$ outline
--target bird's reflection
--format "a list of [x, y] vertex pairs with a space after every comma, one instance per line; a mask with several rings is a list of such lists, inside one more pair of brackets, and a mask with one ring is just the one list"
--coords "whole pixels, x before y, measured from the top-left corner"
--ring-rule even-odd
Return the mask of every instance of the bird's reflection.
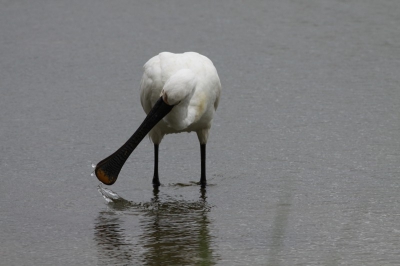
[[127, 265], [131, 264], [133, 257], [133, 247], [126, 241], [124, 236], [125, 234], [121, 226], [122, 222], [116, 213], [112, 211], [104, 211], [100, 212], [95, 224], [95, 240], [97, 244], [99, 252], [98, 253], [99, 265]]
[[[95, 239], [99, 252], [99, 264], [146, 265], [211, 265], [215, 264], [216, 257], [211, 246], [212, 238], [209, 232], [209, 221], [207, 214], [211, 209], [206, 200], [206, 190], [201, 188], [199, 200], [193, 201], [160, 198], [158, 190], [154, 190], [154, 195], [150, 202], [142, 203], [135, 203], [127, 201], [121, 198], [115, 199], [107, 206], [111, 208], [107, 211], [100, 212], [95, 224]], [[140, 231], [136, 228], [124, 230], [122, 226], [123, 220], [132, 218], [131, 214], [139, 214]]]

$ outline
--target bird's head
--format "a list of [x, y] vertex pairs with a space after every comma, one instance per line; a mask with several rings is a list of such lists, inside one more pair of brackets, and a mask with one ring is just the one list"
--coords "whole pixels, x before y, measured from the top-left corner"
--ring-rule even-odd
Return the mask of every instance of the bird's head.
[[182, 69], [170, 77], [165, 84], [162, 90], [160, 95], [165, 103], [173, 106], [177, 105], [187, 97], [192, 94], [196, 85], [197, 81], [196, 77], [193, 72], [189, 69]]

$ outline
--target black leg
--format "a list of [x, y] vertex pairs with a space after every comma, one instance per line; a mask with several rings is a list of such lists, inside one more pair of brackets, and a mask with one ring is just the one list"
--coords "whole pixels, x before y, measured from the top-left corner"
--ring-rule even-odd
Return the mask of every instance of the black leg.
[[158, 172], [158, 156], [159, 146], [158, 144], [154, 144], [154, 174], [152, 182], [154, 188], [158, 188], [160, 185], [159, 177]]
[[201, 154], [201, 176], [200, 183], [201, 187], [205, 187], [207, 182], [206, 181], [206, 144], [200, 144]]

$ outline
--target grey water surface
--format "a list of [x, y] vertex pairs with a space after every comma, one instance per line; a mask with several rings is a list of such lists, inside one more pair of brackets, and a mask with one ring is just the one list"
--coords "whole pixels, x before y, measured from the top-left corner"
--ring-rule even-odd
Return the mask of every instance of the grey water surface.
[[[400, 2], [395, 0], [203, 1], [54, 0], [20, 1], [0, 0], [0, 265], [375, 265], [400, 265]], [[153, 162], [153, 146], [146, 138], [127, 161], [116, 184], [110, 187], [102, 186], [92, 174], [92, 165], [109, 155], [127, 140], [145, 117], [139, 98], [139, 87], [143, 63], [161, 51], [179, 52], [196, 51], [211, 58], [218, 70], [224, 88], [207, 147], [207, 173], [209, 185], [203, 192], [195, 183], [200, 179], [200, 149], [195, 133], [166, 136], [160, 147], [160, 192], [154, 192], [151, 185]]]

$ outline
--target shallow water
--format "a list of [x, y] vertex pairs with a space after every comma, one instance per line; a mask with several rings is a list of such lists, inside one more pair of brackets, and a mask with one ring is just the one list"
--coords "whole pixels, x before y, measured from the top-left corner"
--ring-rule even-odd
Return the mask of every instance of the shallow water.
[[[159, 262], [168, 265], [179, 265], [196, 264], [211, 265], [215, 264], [216, 258], [211, 246], [212, 240], [208, 227], [209, 221], [207, 214], [211, 209], [206, 200], [205, 190], [201, 191], [199, 199], [195, 201], [180, 200], [172, 198], [155, 191], [150, 201], [139, 203], [130, 202], [120, 197], [112, 191], [108, 191], [104, 188], [99, 188], [100, 193], [110, 202], [109, 210], [99, 213], [95, 229], [95, 238], [102, 263], [109, 264], [152, 264]], [[135, 238], [129, 239], [121, 222], [126, 217], [138, 222]], [[123, 218], [117, 218], [122, 214]]]
[[[398, 73], [400, 68], [399, 1], [257, 1], [250, 3], [220, 1], [216, 3], [172, 1], [168, 2], [122, 1], [10, 1], [0, 2], [0, 84], [1, 92], [0, 163], [1, 175], [0, 198], [0, 265], [397, 265], [400, 260], [400, 181], [400, 82]], [[160, 147], [160, 190], [156, 193], [151, 186], [153, 163], [153, 145], [145, 139], [129, 158], [116, 183], [110, 187], [100, 186], [96, 178], [91, 176], [92, 166], [123, 144], [144, 118], [138, 91], [143, 64], [160, 51], [182, 52], [191, 50], [210, 56], [217, 67], [223, 87], [222, 99], [213, 124], [207, 149], [207, 188], [203, 191], [196, 183], [200, 178], [200, 151], [196, 134], [167, 135]]]

